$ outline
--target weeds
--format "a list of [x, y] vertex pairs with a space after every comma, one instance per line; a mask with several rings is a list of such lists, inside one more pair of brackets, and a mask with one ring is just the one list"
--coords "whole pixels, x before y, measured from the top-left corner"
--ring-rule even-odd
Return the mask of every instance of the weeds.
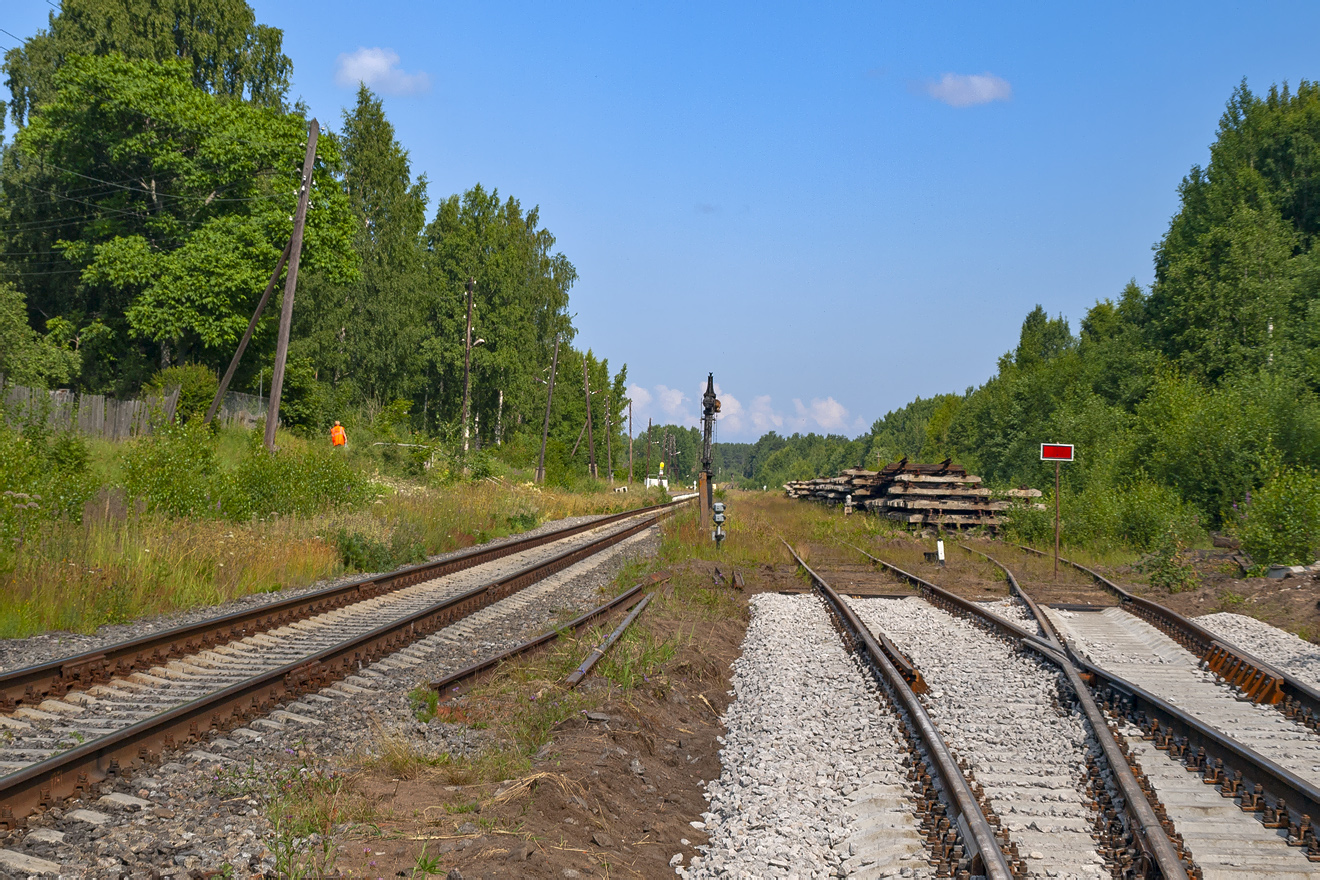
[[439, 694], [432, 688], [425, 685], [419, 685], [408, 694], [409, 705], [416, 720], [422, 723], [428, 723], [436, 718], [439, 701]]

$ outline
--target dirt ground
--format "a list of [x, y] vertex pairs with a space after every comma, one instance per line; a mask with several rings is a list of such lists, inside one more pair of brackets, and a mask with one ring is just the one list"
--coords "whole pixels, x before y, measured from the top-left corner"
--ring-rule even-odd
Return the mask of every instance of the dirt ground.
[[[359, 778], [360, 790], [375, 802], [376, 822], [357, 829], [340, 847], [335, 866], [341, 875], [360, 877], [425, 877], [423, 870], [465, 878], [672, 877], [671, 857], [682, 852], [685, 865], [707, 836], [692, 824], [707, 807], [702, 782], [718, 777], [722, 713], [728, 705], [732, 661], [738, 656], [747, 621], [747, 597], [753, 593], [798, 585], [789, 566], [767, 565], [740, 570], [745, 586], [740, 591], [731, 584], [731, 566], [721, 566], [724, 584], [715, 583], [713, 563], [695, 560], [674, 568], [672, 582], [696, 584], [738, 611], [693, 623], [677, 613], [643, 613], [649, 636], [662, 641], [679, 635], [677, 652], [639, 686], [623, 691], [594, 675], [580, 686], [586, 698], [601, 697], [603, 701], [556, 724], [526, 773], [509, 781], [453, 784], [457, 774], [449, 768], [428, 769], [406, 780], [379, 769]], [[478, 717], [480, 692], [440, 705], [440, 716], [460, 719]], [[538, 699], [550, 699], [542, 683], [532, 683]]]

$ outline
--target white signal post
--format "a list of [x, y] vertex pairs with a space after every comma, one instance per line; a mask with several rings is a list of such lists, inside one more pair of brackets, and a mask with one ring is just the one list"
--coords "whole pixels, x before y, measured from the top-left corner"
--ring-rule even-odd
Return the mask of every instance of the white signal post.
[[1041, 461], [1053, 461], [1055, 465], [1055, 526], [1054, 571], [1055, 583], [1058, 584], [1058, 571], [1060, 540], [1060, 464], [1065, 461], [1070, 462], [1074, 460], [1074, 444], [1041, 443]]

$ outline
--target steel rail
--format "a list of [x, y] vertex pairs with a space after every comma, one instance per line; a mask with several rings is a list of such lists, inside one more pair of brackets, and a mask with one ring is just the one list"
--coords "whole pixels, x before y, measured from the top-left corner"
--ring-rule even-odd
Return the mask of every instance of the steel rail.
[[58, 799], [89, 791], [91, 786], [130, 767], [139, 767], [183, 743], [198, 741], [207, 733], [239, 726], [247, 717], [262, 714], [302, 693], [316, 690], [352, 674], [372, 662], [562, 570], [652, 526], [672, 511], [672, 505], [665, 505], [640, 522], [390, 622], [358, 636], [184, 704], [0, 778], [0, 828], [13, 829], [32, 811], [53, 805]]
[[673, 508], [679, 501], [610, 515], [595, 520], [490, 547], [471, 548], [442, 560], [405, 567], [392, 572], [367, 576], [336, 586], [158, 632], [138, 638], [0, 674], [0, 712], [13, 712], [20, 704], [34, 707], [47, 698], [58, 698], [75, 689], [83, 689], [159, 665], [173, 659], [221, 645], [300, 620], [579, 534], [627, 518]]
[[908, 683], [869, 629], [856, 615], [847, 602], [804, 561], [788, 543], [780, 539], [825, 599], [827, 606], [862, 650], [864, 657], [880, 682], [905, 712], [912, 729], [924, 746], [933, 778], [944, 793], [948, 805], [954, 813], [954, 823], [972, 861], [972, 874], [982, 874], [990, 880], [1012, 880], [1014, 875], [990, 824], [937, 727]]
[[[1241, 799], [1244, 811], [1261, 813], [1296, 829], [1294, 845], [1307, 844], [1309, 860], [1320, 862], [1320, 844], [1309, 829], [1309, 817], [1320, 816], [1320, 789], [1230, 736], [1144, 689], [1086, 660], [1068, 643], [1065, 647], [1073, 663], [1092, 679], [1091, 689], [1101, 692], [1112, 711], [1123, 714], [1143, 729], [1143, 737], [1156, 741], [1156, 746], [1204, 773], [1207, 780], [1219, 781], [1222, 795]], [[1146, 603], [1089, 569], [1069, 562], [1120, 594]], [[1302, 820], [1292, 824], [1289, 815], [1295, 808]], [[1151, 602], [1174, 619], [1182, 616]]]
[[632, 610], [601, 645], [597, 646], [578, 667], [565, 680], [565, 685], [571, 689], [576, 687], [590, 672], [598, 661], [603, 658], [612, 646], [645, 609], [655, 594], [649, 592]]
[[[1238, 688], [1254, 702], [1275, 705], [1290, 719], [1320, 734], [1320, 691], [1266, 662], [1163, 605], [1133, 594], [1086, 566], [1061, 557], [1061, 561], [1086, 574], [1120, 599], [1120, 607], [1151, 623], [1201, 659], [1203, 665], [1229, 684]], [[1048, 555], [1027, 545], [1009, 545], [1040, 556]]]
[[1070, 657], [1053, 624], [1041, 610], [1032, 597], [1023, 590], [1011, 570], [988, 554], [960, 543], [963, 549], [984, 557], [1003, 571], [1009, 583], [1011, 591], [1026, 604], [1049, 641], [1058, 651], [1057, 656], [1041, 652], [1064, 672], [1086, 716], [1096, 740], [1100, 745], [1124, 799], [1125, 809], [1139, 845], [1150, 856], [1160, 875], [1166, 878], [1187, 877], [1187, 869], [1171, 840], [1172, 827], [1163, 824], [1145, 795], [1112, 730]]
[[[840, 541], [845, 545], [915, 586], [933, 604], [946, 610], [957, 610], [1028, 646], [1061, 669], [1076, 695], [1124, 798], [1124, 809], [1133, 838], [1150, 867], [1159, 872], [1147, 875], [1168, 878], [1187, 878], [1187, 871], [1165, 829], [1149, 804], [1100, 710], [1065, 653], [1065, 649], [1047, 620], [1041, 629], [1047, 634], [1044, 639], [968, 600], [872, 555], [856, 545]], [[1034, 614], [1040, 612], [1034, 602], [1029, 600]]]
[[627, 607], [638, 599], [643, 589], [662, 583], [669, 578], [668, 572], [656, 572], [645, 581], [634, 586], [622, 594], [555, 630], [546, 633], [488, 659], [469, 666], [442, 678], [430, 681], [428, 686], [445, 696], [447, 690], [460, 682], [493, 668], [507, 660], [555, 640], [565, 632], [576, 630], [619, 607]]

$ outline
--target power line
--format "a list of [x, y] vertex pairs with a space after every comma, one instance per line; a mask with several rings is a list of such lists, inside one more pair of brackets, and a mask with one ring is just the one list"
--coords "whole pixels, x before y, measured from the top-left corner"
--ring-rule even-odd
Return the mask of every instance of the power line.
[[[202, 201], [207, 203], [222, 202], [241, 202], [274, 201], [283, 198], [276, 195], [234, 198], [217, 198], [206, 196], [183, 195], [166, 193], [154, 193], [140, 186], [130, 186], [126, 185], [129, 181], [118, 183], [112, 182], [57, 165], [44, 159], [39, 159], [41, 163], [57, 170], [119, 189], [139, 193], [153, 197]], [[221, 192], [239, 184], [235, 183], [214, 191]], [[266, 174], [271, 172], [258, 172], [258, 174]]]

